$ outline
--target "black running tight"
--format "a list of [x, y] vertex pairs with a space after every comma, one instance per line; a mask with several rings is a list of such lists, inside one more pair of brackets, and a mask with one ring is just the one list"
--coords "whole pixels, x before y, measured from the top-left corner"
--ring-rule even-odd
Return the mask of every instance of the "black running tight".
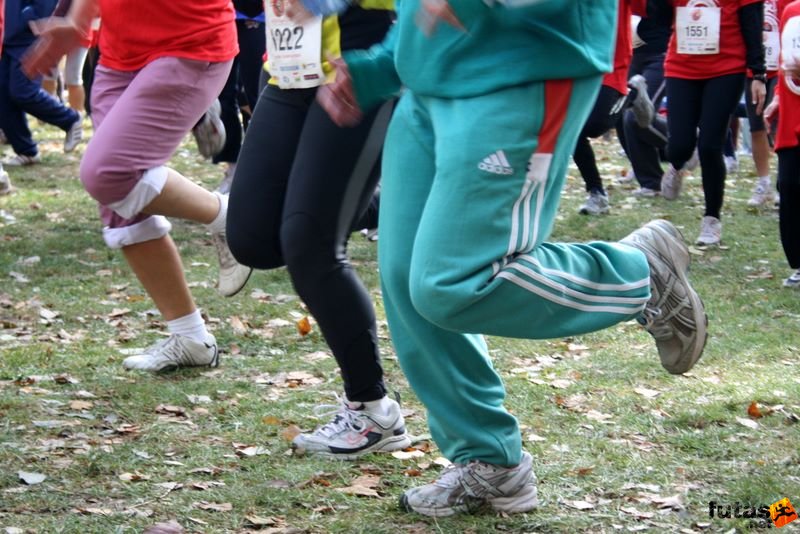
[[668, 77], [666, 83], [668, 103], [668, 127], [669, 135], [667, 151], [668, 159], [675, 169], [680, 169], [690, 159], [696, 145], [697, 147], [702, 171], [702, 179], [705, 196], [705, 215], [719, 218], [723, 200], [726, 171], [723, 156], [724, 144], [730, 118], [738, 103], [743, 91], [745, 76], [744, 73], [699, 80]]
[[350, 231], [369, 203], [379, 178], [379, 159], [392, 108], [391, 102], [366, 114], [360, 124], [352, 128], [338, 128], [316, 102], [314, 89], [283, 90], [268, 85], [260, 96], [242, 146], [231, 190], [227, 227], [227, 238], [233, 255], [243, 264], [261, 269], [270, 269], [286, 265], [295, 289], [316, 320], [340, 367], [348, 400], [362, 402], [376, 400], [386, 395], [380, 363], [374, 311], [370, 296], [347, 259], [346, 248]]
[[777, 151], [778, 157], [778, 187], [780, 195], [779, 222], [781, 240], [786, 257], [790, 267], [796, 269], [800, 268], [800, 147], [784, 148]]

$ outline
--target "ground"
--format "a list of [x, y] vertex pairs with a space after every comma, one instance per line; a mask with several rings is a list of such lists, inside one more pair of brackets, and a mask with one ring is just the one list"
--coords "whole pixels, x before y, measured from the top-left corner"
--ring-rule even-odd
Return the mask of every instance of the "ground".
[[[704, 357], [687, 376], [670, 376], [661, 369], [651, 338], [634, 322], [585, 336], [536, 342], [490, 338], [492, 356], [508, 387], [508, 405], [522, 425], [525, 449], [533, 453], [542, 507], [536, 512], [506, 517], [488, 513], [436, 520], [401, 512], [396, 504], [403, 489], [435, 479], [443, 461], [427, 433], [424, 410], [408, 387], [394, 356], [380, 300], [375, 245], [355, 233], [350, 246], [351, 257], [377, 303], [387, 383], [401, 397], [409, 429], [416, 439], [413, 450], [345, 463], [291, 455], [290, 437], [319, 423], [312, 411], [319, 403], [334, 403], [342, 388], [336, 365], [315, 325], [303, 336], [297, 326], [308, 315], [283, 270], [256, 273], [240, 296], [225, 300], [214, 292], [216, 267], [209, 235], [200, 226], [175, 222], [174, 235], [184, 257], [188, 279], [223, 351], [221, 367], [156, 376], [125, 372], [120, 366], [125, 354], [164, 336], [164, 325], [118, 253], [104, 247], [95, 208], [76, 178], [80, 154], [60, 153], [61, 132], [37, 126], [44, 159], [40, 166], [9, 170], [17, 193], [0, 199], [0, 466], [0, 525], [7, 532], [140, 532], [152, 524], [174, 520], [191, 532], [427, 533], [442, 532], [725, 532], [754, 530], [772, 521], [718, 517], [786, 499], [800, 507], [800, 292], [780, 288], [781, 279], [790, 273], [779, 244], [776, 211], [745, 206], [754, 181], [752, 162], [742, 156], [741, 170], [728, 179], [722, 248], [692, 249], [692, 277], [708, 308], [710, 338]], [[617, 240], [652, 217], [670, 218], [691, 241], [700, 227], [702, 196], [699, 177], [688, 180], [685, 194], [676, 202], [634, 199], [631, 186], [609, 186], [612, 214], [591, 219], [576, 213], [584, 197], [581, 179], [571, 169], [553, 238], [557, 240]], [[212, 189], [224, 171], [201, 160], [189, 138], [172, 160], [175, 167]], [[595, 142], [606, 183], [627, 169], [615, 140]], [[798, 531], [798, 520], [783, 531]]]

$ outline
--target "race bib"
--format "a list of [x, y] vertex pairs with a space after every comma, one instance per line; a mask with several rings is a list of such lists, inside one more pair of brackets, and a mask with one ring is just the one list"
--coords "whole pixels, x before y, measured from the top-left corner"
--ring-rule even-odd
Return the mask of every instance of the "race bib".
[[[781, 55], [784, 69], [794, 69], [800, 61], [800, 17], [796, 16], [791, 18], [785, 23], [781, 37]], [[800, 95], [800, 82], [787, 73], [784, 76], [787, 87], [794, 93]]]
[[276, 80], [279, 87], [283, 89], [297, 89], [321, 86], [325, 79], [321, 64], [322, 32], [322, 17], [315, 17], [302, 23], [295, 23], [285, 15], [283, 0], [269, 0], [266, 15], [267, 49], [270, 75]]
[[763, 41], [765, 53], [766, 67], [767, 71], [778, 71], [780, 54], [780, 34], [776, 31], [763, 32]]
[[721, 8], [700, 6], [696, 7], [677, 7], [676, 12], [676, 21], [675, 26], [677, 45], [677, 52], [681, 54], [698, 55], [718, 54], [720, 46]]

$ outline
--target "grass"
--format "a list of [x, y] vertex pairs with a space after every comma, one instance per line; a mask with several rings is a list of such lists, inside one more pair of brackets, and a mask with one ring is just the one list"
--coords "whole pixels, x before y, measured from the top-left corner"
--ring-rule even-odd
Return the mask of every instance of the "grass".
[[[746, 203], [754, 180], [752, 163], [742, 158], [743, 169], [727, 182], [723, 249], [693, 250], [693, 279], [709, 310], [711, 335], [704, 358], [689, 375], [674, 377], [661, 371], [650, 337], [632, 322], [578, 338], [536, 342], [491, 338], [492, 355], [508, 387], [508, 406], [521, 421], [526, 448], [534, 455], [542, 505], [537, 512], [502, 518], [490, 513], [436, 520], [402, 513], [395, 503], [404, 489], [436, 478], [438, 450], [425, 446], [425, 412], [405, 382], [392, 350], [379, 297], [375, 245], [354, 235], [350, 255], [377, 302], [388, 384], [402, 395], [410, 431], [420, 438], [421, 457], [406, 459], [374, 455], [349, 464], [290, 455], [289, 438], [294, 430], [313, 428], [312, 408], [342, 389], [337, 369], [318, 330], [301, 337], [293, 324], [306, 313], [283, 270], [255, 273], [242, 295], [224, 300], [214, 292], [215, 268], [209, 238], [199, 226], [175, 222], [173, 234], [181, 249], [192, 289], [224, 351], [221, 368], [160, 376], [126, 373], [119, 366], [125, 350], [157, 340], [165, 327], [119, 254], [104, 247], [95, 207], [76, 180], [78, 157], [59, 153], [60, 132], [41, 127], [43, 165], [9, 171], [18, 193], [0, 200], [0, 208], [17, 221], [1, 220], [0, 277], [0, 466], [0, 526], [30, 532], [140, 532], [149, 525], [174, 519], [193, 532], [246, 532], [259, 526], [269, 532], [397, 533], [460, 532], [743, 532], [755, 527], [746, 519], [709, 518], [708, 503], [766, 505], [785, 497], [800, 507], [800, 372], [800, 294], [780, 288], [780, 279], [789, 274], [779, 243], [775, 211], [747, 209]], [[671, 219], [692, 240], [698, 232], [702, 201], [699, 179], [690, 180], [685, 194], [673, 204], [660, 199], [634, 200], [630, 185], [609, 188], [613, 214], [599, 218], [580, 217], [576, 210], [583, 198], [582, 183], [574, 170], [567, 182], [554, 240], [617, 240], [653, 216]], [[174, 156], [173, 165], [210, 188], [215, 186], [223, 171], [200, 160], [189, 143]], [[616, 143], [595, 142], [603, 173], [609, 178], [625, 167]], [[365, 473], [375, 475], [377, 496], [363, 497], [341, 492]], [[40, 484], [23, 485], [18, 471], [47, 475]], [[764, 416], [755, 420], [747, 415], [753, 401]], [[244, 455], [249, 445], [269, 454]], [[784, 529], [797, 532], [800, 521]]]

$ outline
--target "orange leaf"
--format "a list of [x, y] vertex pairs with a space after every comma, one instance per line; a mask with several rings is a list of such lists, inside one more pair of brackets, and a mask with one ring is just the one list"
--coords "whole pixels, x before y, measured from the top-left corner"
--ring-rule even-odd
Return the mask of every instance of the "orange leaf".
[[308, 317], [304, 317], [296, 322], [297, 326], [298, 332], [301, 336], [306, 336], [311, 332], [312, 328]]
[[752, 401], [747, 410], [748, 415], [753, 418], [759, 418], [763, 417], [763, 415], [759, 408], [757, 403], [754, 401]]

